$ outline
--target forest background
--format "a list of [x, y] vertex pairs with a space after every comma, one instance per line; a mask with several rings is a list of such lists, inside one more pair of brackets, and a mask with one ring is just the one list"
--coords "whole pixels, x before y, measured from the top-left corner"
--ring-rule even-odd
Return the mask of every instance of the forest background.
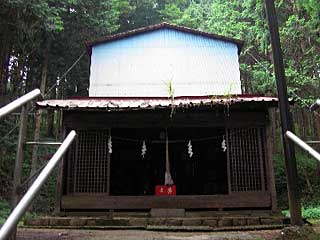
[[[44, 98], [67, 98], [77, 96], [87, 96], [89, 80], [89, 56], [86, 52], [84, 42], [101, 36], [125, 31], [157, 23], [164, 21], [230, 37], [242, 39], [245, 43], [240, 56], [241, 78], [243, 92], [276, 96], [276, 91], [269, 34], [263, 0], [112, 0], [1, 0], [0, 5], [0, 106], [35, 88], [40, 88], [45, 94]], [[320, 114], [308, 112], [308, 108], [320, 94], [320, 0], [276, 0], [280, 34], [288, 84], [288, 95], [295, 103], [292, 110], [297, 134], [306, 140], [317, 140], [320, 136]], [[19, 114], [15, 113], [0, 122], [0, 221], [8, 212], [18, 131], [19, 127]], [[320, 217], [320, 165], [297, 148], [299, 185], [305, 214], [312, 218]], [[60, 115], [50, 111], [40, 114], [31, 106], [28, 127], [28, 139], [60, 140], [59, 124]], [[277, 140], [274, 144], [275, 154], [274, 162], [280, 209], [287, 209], [286, 182], [279, 126], [278, 114], [273, 123], [277, 128]], [[47, 161], [56, 148], [27, 146], [24, 162], [24, 179], [26, 179]], [[34, 205], [33, 212], [37, 214], [52, 212], [55, 190], [54, 175], [49, 181]], [[41, 129], [38, 133], [35, 129]], [[319, 149], [320, 145], [314, 145]]]

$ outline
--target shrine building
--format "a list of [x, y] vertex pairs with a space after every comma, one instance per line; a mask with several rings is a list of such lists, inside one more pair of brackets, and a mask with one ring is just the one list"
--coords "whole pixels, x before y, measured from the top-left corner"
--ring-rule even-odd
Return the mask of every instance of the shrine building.
[[77, 131], [77, 137], [59, 168], [57, 200], [57, 211], [66, 215], [74, 213], [98, 213], [109, 211], [135, 211], [150, 212], [156, 209], [181, 209], [184, 213], [202, 211], [229, 211], [248, 210], [275, 211], [277, 207], [272, 160], [272, 148], [270, 118], [269, 110], [278, 104], [277, 98], [264, 96], [243, 94], [240, 78], [239, 57], [243, 43], [239, 40], [197, 30], [165, 23], [100, 38], [85, 44], [91, 57], [89, 97], [59, 100], [44, 100], [37, 103], [38, 108], [53, 109], [62, 112], [62, 126], [65, 137], [71, 130]]

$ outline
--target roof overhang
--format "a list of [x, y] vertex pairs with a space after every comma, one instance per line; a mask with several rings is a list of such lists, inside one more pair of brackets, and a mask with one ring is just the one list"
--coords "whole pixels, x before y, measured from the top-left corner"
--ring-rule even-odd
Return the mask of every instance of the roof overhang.
[[105, 36], [89, 41], [85, 42], [86, 47], [89, 53], [91, 53], [91, 48], [96, 45], [109, 42], [118, 40], [126, 38], [140, 34], [153, 31], [164, 28], [171, 29], [183, 32], [201, 36], [213, 39], [229, 42], [236, 44], [238, 49], [238, 53], [239, 55], [244, 44], [244, 41], [238, 39], [232, 38], [227, 37], [212, 33], [202, 31], [195, 29], [163, 22], [162, 23], [153, 25], [124, 32], [116, 34]]
[[38, 102], [36, 104], [38, 108], [60, 109], [65, 110], [101, 111], [119, 111], [142, 110], [146, 110], [165, 109], [173, 107], [177, 109], [207, 107], [238, 105], [248, 103], [267, 104], [267, 106], [274, 107], [278, 105], [278, 98], [274, 97], [265, 97], [253, 95], [236, 95], [232, 96], [219, 96], [210, 97], [212, 96], [198, 97], [178, 97], [173, 99], [165, 98], [93, 98], [72, 99], [64, 100], [46, 100]]

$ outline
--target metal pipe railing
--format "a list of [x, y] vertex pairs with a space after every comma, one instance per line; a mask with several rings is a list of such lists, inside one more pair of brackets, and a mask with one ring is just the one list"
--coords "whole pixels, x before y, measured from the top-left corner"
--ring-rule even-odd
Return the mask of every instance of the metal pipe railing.
[[310, 146], [298, 137], [293, 133], [290, 131], [286, 131], [286, 136], [303, 149], [308, 152], [308, 153], [319, 161], [320, 161], [320, 154], [316, 151]]
[[0, 119], [6, 115], [10, 113], [16, 109], [22, 106], [28, 102], [34, 99], [40, 95], [41, 95], [41, 93], [39, 89], [36, 89], [24, 95], [10, 103], [0, 109]]
[[314, 111], [320, 107], [320, 99], [317, 99], [315, 103], [313, 103], [310, 107], [310, 111]]
[[24, 214], [34, 198], [39, 193], [40, 189], [47, 179], [64, 154], [75, 138], [76, 133], [73, 129], [68, 135], [56, 152], [34, 182], [18, 204], [12, 212], [0, 230], [0, 240], [4, 240], [9, 238], [11, 233], [16, 226], [23, 215]]

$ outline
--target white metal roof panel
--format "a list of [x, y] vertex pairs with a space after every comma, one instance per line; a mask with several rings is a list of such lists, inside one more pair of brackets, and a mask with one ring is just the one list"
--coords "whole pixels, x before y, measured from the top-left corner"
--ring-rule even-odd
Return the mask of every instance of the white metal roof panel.
[[235, 43], [213, 39], [202, 36], [186, 33], [171, 29], [160, 29], [155, 31], [149, 32], [106, 43], [99, 44], [92, 47], [90, 84], [89, 93], [89, 97], [168, 97], [170, 94], [167, 86], [171, 83], [174, 96], [201, 96], [212, 95], [241, 94], [241, 90], [240, 75], [238, 57], [238, 48]]

